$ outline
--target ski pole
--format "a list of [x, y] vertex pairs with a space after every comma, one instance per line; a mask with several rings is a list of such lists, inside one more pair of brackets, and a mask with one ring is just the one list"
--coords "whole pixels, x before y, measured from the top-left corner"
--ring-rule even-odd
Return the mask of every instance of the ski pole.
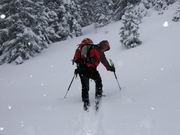
[[114, 75], [116, 79], [118, 86], [121, 92], [121, 89], [117, 76], [115, 72], [114, 71]]
[[[119, 88], [121, 92], [120, 82], [119, 84], [119, 82], [116, 74], [115, 71], [113, 72], [116, 80]], [[113, 61], [110, 59], [109, 58], [110, 65], [114, 67], [115, 67]]]
[[75, 77], [75, 73], [72, 79], [68, 88], [64, 97], [65, 99], [69, 91]]

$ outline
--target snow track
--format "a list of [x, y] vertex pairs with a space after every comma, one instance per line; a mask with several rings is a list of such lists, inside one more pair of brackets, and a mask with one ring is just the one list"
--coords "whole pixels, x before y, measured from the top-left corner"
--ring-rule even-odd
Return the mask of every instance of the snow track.
[[74, 128], [73, 135], [106, 135], [104, 130], [103, 123], [103, 114], [102, 107], [98, 109], [101, 109], [97, 112], [93, 106], [92, 106], [90, 107], [88, 112], [83, 110], [82, 111], [77, 119], [77, 120], [74, 121], [74, 125], [73, 130]]

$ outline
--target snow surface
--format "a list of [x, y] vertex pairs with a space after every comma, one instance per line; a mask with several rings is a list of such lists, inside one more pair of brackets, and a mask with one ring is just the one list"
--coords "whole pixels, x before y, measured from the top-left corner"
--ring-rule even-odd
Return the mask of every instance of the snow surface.
[[[173, 15], [175, 11], [175, 4], [161, 15], [156, 12], [152, 12], [150, 17], [145, 17], [140, 27], [141, 38], [143, 44], [133, 49], [126, 50], [120, 44], [118, 32], [122, 22], [116, 22], [100, 29], [96, 29], [92, 26], [87, 27], [84, 31], [87, 35], [54, 44], [40, 55], [18, 66], [12, 65], [6, 65], [0, 66], [0, 135], [180, 135], [180, 64], [179, 60], [180, 56], [179, 52], [180, 48], [179, 44], [180, 40], [180, 23], [176, 23], [171, 21]], [[79, 77], [74, 81], [66, 99], [63, 98], [66, 92], [68, 86], [73, 76], [75, 66], [72, 66], [71, 62], [76, 46], [84, 37], [91, 37], [96, 44], [106, 38], [111, 44], [111, 50], [105, 54], [114, 61], [117, 71], [116, 72], [123, 90], [119, 91], [118, 86], [112, 72], [108, 72], [101, 64], [98, 68], [103, 79], [103, 87], [105, 96], [103, 99], [102, 105], [98, 113], [95, 112], [93, 107], [94, 103], [94, 82], [91, 82], [90, 98], [92, 107], [88, 113], [83, 111], [81, 99], [81, 87]]]

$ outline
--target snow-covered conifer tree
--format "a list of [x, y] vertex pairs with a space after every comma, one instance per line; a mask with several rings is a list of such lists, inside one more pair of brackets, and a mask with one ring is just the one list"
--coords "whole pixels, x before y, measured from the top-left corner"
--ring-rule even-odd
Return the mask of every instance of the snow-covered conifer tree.
[[141, 22], [143, 18], [143, 17], [147, 16], [148, 12], [146, 7], [145, 7], [144, 3], [141, 3], [137, 4], [135, 7], [134, 5], [133, 11], [135, 15], [135, 17], [136, 15], [138, 19], [137, 20], [138, 23], [142, 23]]
[[158, 11], [165, 10], [167, 7], [167, 2], [164, 0], [154, 0], [153, 3], [154, 9]]
[[81, 28], [80, 24], [79, 26], [80, 19], [81, 21], [79, 14], [78, 16], [76, 5], [72, 2], [74, 1], [69, 1], [69, 3], [64, 3], [64, 1], [54, 0], [53, 1], [45, 0], [46, 9], [46, 13], [45, 13], [48, 23], [47, 29], [48, 31], [48, 36], [50, 36], [51, 41], [54, 42], [63, 40], [67, 39], [67, 37], [79, 36], [82, 35]]
[[179, 1], [177, 9], [174, 16], [172, 20], [176, 22], [180, 22], [180, 3]]
[[72, 35], [70, 35], [71, 37], [75, 36], [79, 36], [83, 34], [82, 33], [80, 23], [82, 20], [80, 14], [79, 16], [79, 11], [78, 7], [79, 8], [75, 3], [74, 1], [69, 1], [69, 3], [64, 3], [65, 7], [65, 11], [66, 9], [64, 17], [66, 18], [69, 28], [70, 34]]
[[131, 48], [136, 47], [136, 46], [141, 44], [142, 43], [139, 39], [139, 35], [140, 35], [138, 31], [139, 27], [138, 24], [139, 20], [138, 16], [134, 13], [133, 9], [133, 5], [132, 4], [128, 4], [128, 6], [124, 9], [126, 10], [123, 16], [122, 17], [122, 21], [123, 25], [120, 30], [120, 40], [123, 46], [128, 47], [126, 48]]
[[34, 56], [39, 53], [45, 48], [47, 48], [49, 43], [67, 39], [67, 37], [71, 36], [78, 36], [82, 34], [80, 25], [79, 24], [79, 18], [75, 5], [72, 0], [68, 2], [70, 3], [65, 3], [65, 1], [55, 0], [0, 0], [0, 15], [4, 15], [5, 17], [2, 16], [0, 20], [0, 49], [1, 63], [10, 63], [14, 61], [18, 64], [23, 63], [23, 60], [29, 59], [29, 58]]
[[165, 0], [167, 4], [168, 5], [172, 4], [177, 0]]
[[120, 20], [122, 16], [123, 16], [125, 11], [125, 7], [126, 7], [128, 3], [130, 3], [134, 5], [135, 5], [141, 1], [142, 0], [112, 0], [113, 2], [113, 19], [117, 21], [118, 20]]
[[152, 0], [142, 0], [141, 3], [144, 4], [145, 8], [150, 9], [148, 8], [152, 8]]
[[114, 11], [113, 15], [113, 19], [117, 21], [118, 20], [120, 20], [123, 15], [125, 11], [124, 9], [127, 5], [127, 2], [124, 0], [114, 0], [114, 4], [112, 5], [114, 5], [113, 9]]
[[96, 22], [95, 26], [97, 27], [101, 27], [109, 23], [110, 23], [112, 16], [112, 11], [113, 13], [112, 8], [113, 3], [112, 0], [99, 0], [97, 1], [95, 0], [94, 3], [95, 8], [94, 12], [95, 24]]
[[94, 0], [75, 0], [75, 3], [80, 7], [77, 9], [81, 10], [79, 12], [79, 16], [80, 14], [82, 21], [81, 19], [80, 25], [83, 27], [91, 24], [95, 22], [94, 19], [94, 10], [95, 8], [94, 4]]
[[0, 1], [0, 14], [4, 14], [6, 16], [4, 19], [0, 19], [0, 33], [3, 38], [0, 41], [0, 53], [3, 57], [1, 61], [3, 63], [8, 62], [6, 63], [10, 63], [14, 61], [18, 64], [22, 63], [24, 59], [25, 60], [28, 59], [41, 51], [48, 46], [48, 39], [41, 33], [45, 33], [44, 29], [38, 28], [39, 23], [37, 20], [37, 14], [41, 14], [41, 7], [40, 5], [42, 1], [37, 2], [26, 0], [2, 0], [4, 1]]

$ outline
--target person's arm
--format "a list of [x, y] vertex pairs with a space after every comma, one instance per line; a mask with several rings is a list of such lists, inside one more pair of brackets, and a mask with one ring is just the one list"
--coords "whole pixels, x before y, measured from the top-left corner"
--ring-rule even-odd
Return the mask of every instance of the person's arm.
[[105, 54], [103, 53], [101, 53], [101, 55], [100, 60], [103, 65], [104, 65], [107, 70], [109, 70], [111, 66], [110, 65], [107, 59], [106, 58]]
[[107, 59], [106, 58], [105, 54], [103, 53], [102, 52], [100, 59], [101, 63], [105, 66], [108, 71], [116, 72], [115, 71], [115, 67], [110, 65]]

